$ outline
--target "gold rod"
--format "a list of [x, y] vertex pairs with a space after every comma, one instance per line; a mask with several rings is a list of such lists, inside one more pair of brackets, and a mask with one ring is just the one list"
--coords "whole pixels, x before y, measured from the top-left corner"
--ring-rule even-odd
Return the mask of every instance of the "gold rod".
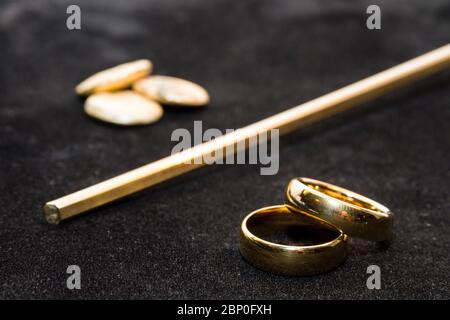
[[257, 137], [261, 132], [268, 132], [273, 129], [279, 129], [281, 135], [306, 126], [341, 112], [359, 104], [375, 98], [389, 91], [441, 70], [450, 65], [450, 43], [437, 49], [364, 79], [330, 93], [282, 112], [210, 141], [201, 144], [130, 171], [76, 192], [46, 203], [44, 207], [44, 211], [47, 221], [52, 224], [57, 224], [64, 220], [162, 182], [203, 166], [204, 162], [198, 160], [219, 150], [225, 150], [229, 154], [235, 154], [235, 148], [248, 143], [249, 139]]

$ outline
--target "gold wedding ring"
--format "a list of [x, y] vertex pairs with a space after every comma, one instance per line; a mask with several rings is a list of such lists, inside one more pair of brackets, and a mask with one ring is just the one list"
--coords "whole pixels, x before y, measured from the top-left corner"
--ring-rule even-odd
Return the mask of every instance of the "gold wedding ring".
[[[240, 251], [242, 255], [249, 263], [262, 270], [281, 275], [294, 276], [302, 276], [313, 275], [326, 272], [335, 268], [343, 262], [347, 255], [347, 236], [338, 228], [324, 221], [295, 213], [282, 204], [259, 209], [250, 213], [242, 222], [240, 236]], [[283, 235], [289, 235], [295, 239], [271, 240], [279, 237]], [[297, 242], [302, 242], [301, 246]]]
[[323, 220], [339, 228], [346, 234], [368, 240], [378, 241], [389, 240], [391, 236], [393, 221], [393, 214], [388, 208], [370, 199], [356, 193], [334, 185], [320, 181], [308, 178], [297, 178], [290, 181], [286, 193], [286, 205], [295, 212], [309, 215], [309, 216]]

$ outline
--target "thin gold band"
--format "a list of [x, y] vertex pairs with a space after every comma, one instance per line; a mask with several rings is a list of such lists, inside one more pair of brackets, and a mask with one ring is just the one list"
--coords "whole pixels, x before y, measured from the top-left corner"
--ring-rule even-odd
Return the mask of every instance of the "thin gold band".
[[308, 178], [297, 178], [291, 180], [286, 191], [286, 204], [291, 210], [307, 214], [313, 217], [321, 219], [339, 228], [347, 235], [375, 241], [389, 240], [392, 232], [393, 218], [392, 212], [384, 206], [368, 198], [343, 188], [324, 182]]
[[[323, 221], [294, 213], [283, 204], [259, 209], [250, 213], [242, 222], [240, 236], [240, 251], [242, 255], [249, 263], [262, 270], [281, 275], [296, 276], [304, 276], [322, 273], [332, 270], [344, 261], [347, 255], [347, 236], [339, 229]], [[328, 233], [323, 243], [310, 245], [296, 245], [275, 243], [262, 239], [269, 237], [272, 232], [291, 229], [296, 226], [316, 229]]]

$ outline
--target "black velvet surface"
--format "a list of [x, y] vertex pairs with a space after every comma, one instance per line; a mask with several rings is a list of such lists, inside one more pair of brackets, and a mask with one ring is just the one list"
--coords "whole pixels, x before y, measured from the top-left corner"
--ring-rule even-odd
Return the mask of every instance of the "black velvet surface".
[[[66, 28], [66, 7], [74, 1], [2, 1], [0, 5], [0, 153], [0, 298], [97, 298], [182, 299], [186, 298], [273, 299], [450, 299], [449, 265], [450, 109], [449, 72], [445, 72], [303, 131], [281, 138], [279, 174], [261, 177], [258, 165], [212, 166], [107, 206], [56, 227], [45, 223], [41, 210], [43, 203], [168, 155], [175, 144], [169, 138], [175, 128], [193, 129], [193, 120], [202, 120], [205, 128], [238, 128], [316, 97], [450, 42], [450, 4], [447, 0], [409, 1], [206, 1], [76, 1], [82, 12], [82, 30], [70, 31]], [[318, 276], [302, 278], [281, 277], [259, 271], [242, 260], [238, 250], [238, 232], [241, 219], [251, 210], [282, 202], [285, 185], [294, 176], [306, 176], [338, 184], [378, 200], [395, 211], [394, 240], [389, 248], [351, 239], [348, 260], [336, 270]], [[153, 125], [136, 128], [120, 128], [96, 122], [83, 114], [83, 102], [72, 90], [80, 80], [101, 69], [138, 58], [150, 58], [155, 64], [155, 73], [178, 76], [198, 82], [208, 89], [213, 100], [207, 109], [180, 111], [168, 109], [161, 121]], [[367, 5], [378, 4], [382, 11], [382, 30], [371, 31], [366, 28]], [[73, 263], [82, 269], [82, 289], [71, 291], [66, 288], [66, 268]], [[366, 289], [366, 268], [373, 263], [381, 267], [382, 290]]]

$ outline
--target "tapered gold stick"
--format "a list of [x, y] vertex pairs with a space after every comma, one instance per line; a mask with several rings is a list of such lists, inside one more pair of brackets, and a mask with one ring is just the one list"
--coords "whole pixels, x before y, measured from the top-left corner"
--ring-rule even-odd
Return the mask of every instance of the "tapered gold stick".
[[350, 108], [360, 103], [365, 102], [393, 89], [429, 75], [443, 69], [450, 64], [450, 43], [440, 48], [335, 91], [245, 127], [241, 129], [154, 162], [58, 199], [45, 203], [44, 210], [47, 221], [53, 224], [57, 224], [61, 221], [162, 182], [200, 167], [205, 164], [188, 164], [195, 159], [200, 159], [219, 150], [235, 150], [235, 146], [248, 142], [249, 138], [255, 137], [260, 133], [276, 129], [282, 134], [301, 128]]

